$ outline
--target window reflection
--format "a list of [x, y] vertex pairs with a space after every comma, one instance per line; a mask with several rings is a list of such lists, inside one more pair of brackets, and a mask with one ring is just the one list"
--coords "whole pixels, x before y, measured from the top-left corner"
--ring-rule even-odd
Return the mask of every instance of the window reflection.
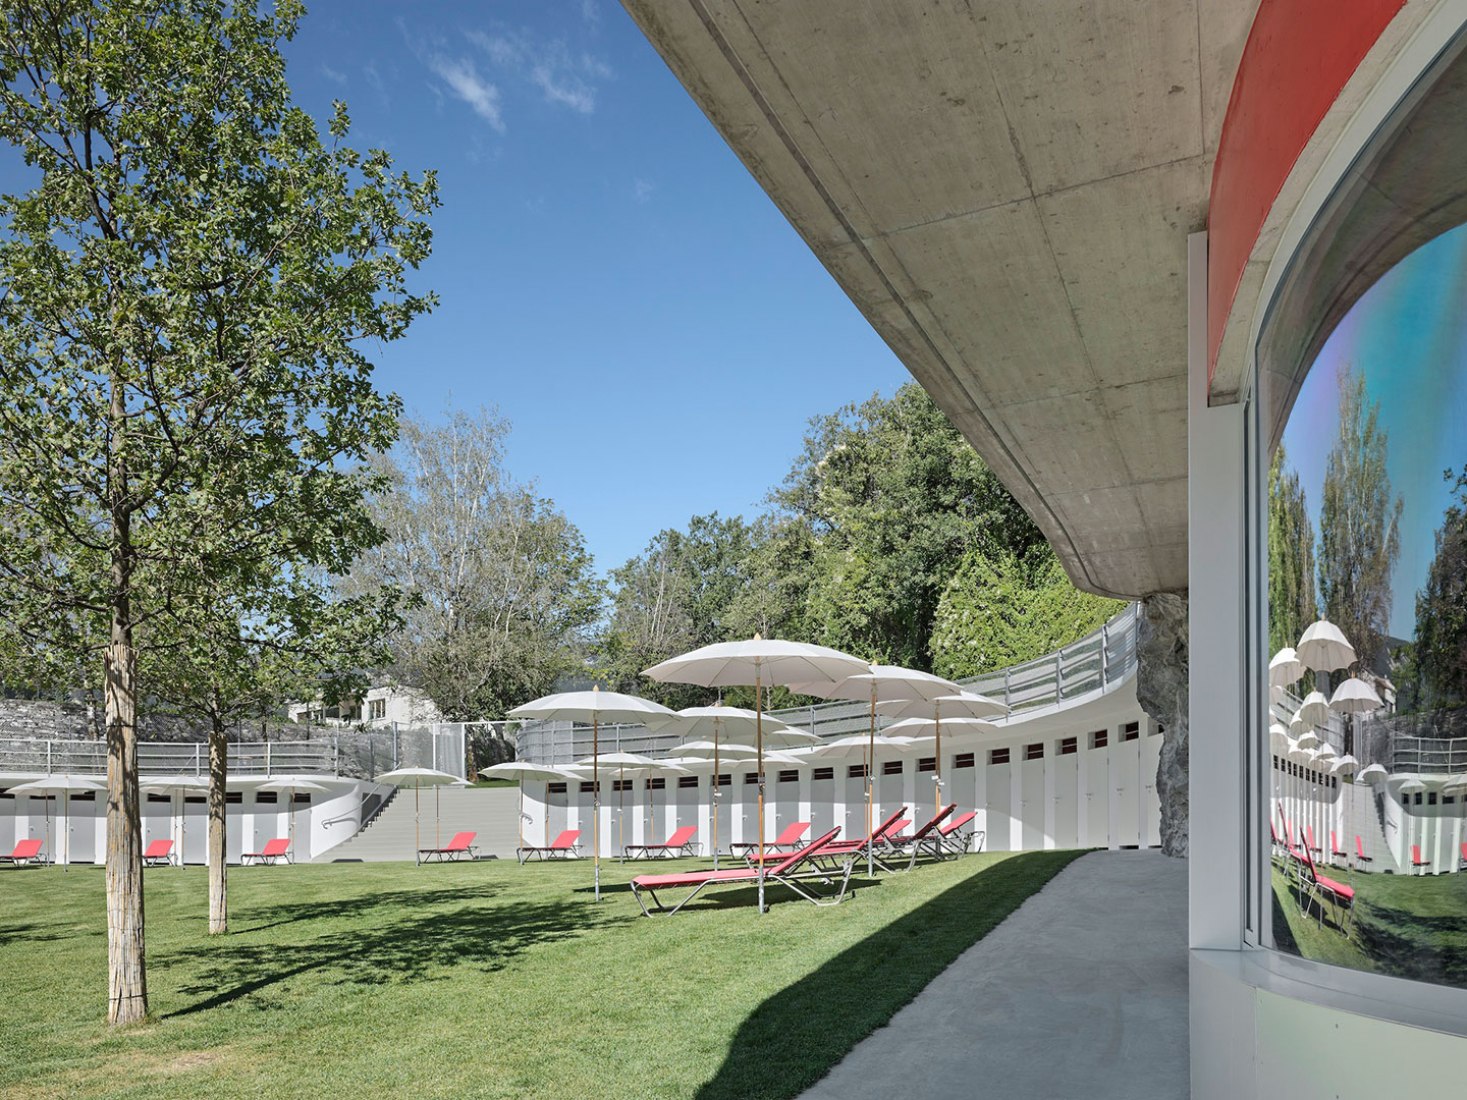
[[1270, 829], [1275, 943], [1280, 948], [1320, 961], [1414, 979], [1467, 987], [1467, 434], [1467, 323], [1460, 294], [1440, 294], [1440, 286], [1467, 287], [1467, 231], [1458, 229], [1415, 252], [1363, 296], [1323, 350], [1301, 389], [1268, 476]]

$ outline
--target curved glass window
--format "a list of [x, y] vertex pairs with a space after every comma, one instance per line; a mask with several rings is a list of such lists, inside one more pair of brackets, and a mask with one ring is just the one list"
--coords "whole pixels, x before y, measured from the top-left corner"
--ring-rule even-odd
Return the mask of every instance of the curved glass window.
[[1438, 237], [1397, 264], [1359, 300], [1332, 333], [1299, 389], [1269, 471], [1267, 509], [1269, 705], [1268, 766], [1273, 936], [1276, 947], [1311, 959], [1401, 977], [1467, 987], [1467, 231], [1465, 226]]

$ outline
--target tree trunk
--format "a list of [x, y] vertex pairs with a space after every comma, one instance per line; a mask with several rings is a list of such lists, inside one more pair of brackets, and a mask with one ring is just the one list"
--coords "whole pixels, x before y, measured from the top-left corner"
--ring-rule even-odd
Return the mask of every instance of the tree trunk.
[[143, 871], [137, 762], [135, 652], [125, 597], [114, 608], [112, 634], [105, 658], [105, 700], [107, 724], [108, 771], [106, 874], [106, 903], [108, 919], [108, 1023], [118, 1025], [143, 1021], [148, 1011], [145, 965]]
[[227, 737], [222, 719], [216, 714], [213, 719], [209, 742], [208, 841], [209, 911], [208, 931], [211, 936], [228, 932], [227, 913], [227, 815], [226, 792], [227, 770]]

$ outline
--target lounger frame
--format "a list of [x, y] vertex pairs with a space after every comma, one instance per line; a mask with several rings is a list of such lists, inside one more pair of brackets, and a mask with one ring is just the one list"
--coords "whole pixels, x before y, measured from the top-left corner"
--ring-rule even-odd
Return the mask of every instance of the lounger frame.
[[[579, 858], [580, 830], [565, 830], [556, 837], [556, 842], [546, 846], [523, 846], [515, 849], [518, 861], [522, 866], [532, 858], [543, 860]], [[567, 843], [560, 843], [568, 834], [573, 838]]]
[[[840, 828], [835, 828], [800, 851], [788, 856], [775, 867], [764, 871], [765, 882], [784, 885], [802, 899], [821, 907], [837, 905], [848, 896], [850, 879], [858, 856], [853, 853], [842, 857], [843, 867], [835, 873], [816, 867], [815, 858], [838, 834]], [[639, 885], [639, 878], [632, 881], [631, 890], [644, 916], [652, 917], [655, 913], [672, 916], [708, 888], [726, 885], [747, 886], [759, 882], [758, 868], [745, 867], [718, 871], [710, 871], [701, 876], [696, 875], [672, 876], [690, 881], [655, 886]], [[656, 890], [678, 889], [686, 886], [693, 887], [688, 894], [669, 908], [658, 898]], [[820, 895], [810, 883], [817, 881], [831, 885], [838, 877], [840, 886], [832, 893]], [[801, 873], [798, 868], [809, 862], [814, 870]]]
[[[472, 861], [478, 859], [477, 846], [472, 843], [478, 833], [470, 831], [461, 831], [451, 838], [449, 845], [438, 848], [418, 849], [418, 863], [456, 861], [462, 857]], [[462, 837], [467, 837], [467, 841], [462, 844], [458, 843]]]

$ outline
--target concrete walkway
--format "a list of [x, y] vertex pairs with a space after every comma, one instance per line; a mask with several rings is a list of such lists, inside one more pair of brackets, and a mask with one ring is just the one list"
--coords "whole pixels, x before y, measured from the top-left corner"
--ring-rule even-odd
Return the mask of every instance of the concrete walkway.
[[884, 1027], [863, 1041], [805, 1096], [813, 1100], [890, 1100], [892, 1096], [1011, 1097], [1020, 1100], [1140, 1100], [1185, 1098], [1189, 1091], [1187, 955], [1187, 864], [1152, 851], [1097, 852], [1079, 859], [981, 941], [969, 949]]

